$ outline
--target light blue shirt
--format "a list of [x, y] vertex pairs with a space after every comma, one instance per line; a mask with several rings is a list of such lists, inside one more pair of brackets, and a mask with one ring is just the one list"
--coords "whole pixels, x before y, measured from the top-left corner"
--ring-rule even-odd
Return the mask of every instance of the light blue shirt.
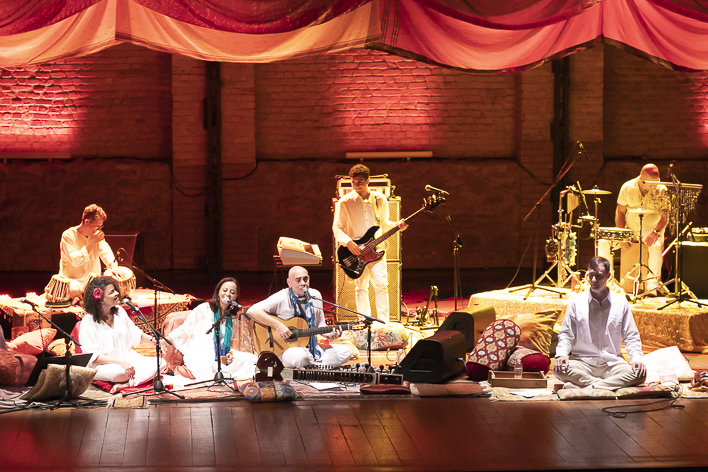
[[609, 366], [623, 361], [620, 345], [624, 342], [630, 362], [641, 361], [643, 356], [640, 336], [628, 303], [623, 295], [610, 291], [607, 297], [601, 301], [596, 300], [589, 290], [574, 296], [570, 299], [558, 338], [556, 357], [567, 356], [572, 352], [573, 356], [589, 364], [596, 365], [600, 359], [604, 359]]

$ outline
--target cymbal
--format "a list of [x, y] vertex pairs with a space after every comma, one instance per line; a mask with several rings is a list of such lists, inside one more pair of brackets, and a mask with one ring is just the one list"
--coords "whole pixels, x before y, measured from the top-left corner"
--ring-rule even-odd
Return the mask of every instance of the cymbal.
[[627, 210], [628, 213], [644, 215], [653, 215], [659, 213], [655, 210], [639, 208], [635, 208], [637, 209], [631, 209]]
[[596, 187], [592, 188], [594, 189], [587, 190], [583, 190], [579, 193], [585, 194], [596, 195], [607, 195], [612, 193], [612, 192], [604, 190], [599, 189]]
[[580, 220], [584, 221], [588, 221], [592, 222], [597, 220], [598, 219], [593, 216], [589, 215], [585, 215], [578, 218]]

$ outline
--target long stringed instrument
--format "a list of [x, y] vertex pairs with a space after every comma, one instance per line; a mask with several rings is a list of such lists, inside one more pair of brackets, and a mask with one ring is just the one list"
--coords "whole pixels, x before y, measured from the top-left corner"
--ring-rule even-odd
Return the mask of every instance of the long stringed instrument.
[[390, 374], [374, 372], [364, 372], [333, 370], [309, 369], [290, 369], [284, 368], [282, 362], [274, 352], [266, 351], [260, 353], [256, 366], [255, 381], [280, 380], [291, 380], [317, 382], [351, 383], [360, 384], [376, 384], [399, 385], [403, 385], [403, 376], [400, 374]]
[[[359, 278], [368, 264], [378, 261], [384, 257], [385, 251], [377, 251], [376, 247], [400, 230], [399, 226], [395, 226], [384, 233], [379, 237], [375, 239], [375, 234], [379, 230], [379, 226], [372, 226], [365, 234], [362, 238], [354, 241], [362, 252], [358, 256], [353, 254], [346, 246], [340, 246], [337, 251], [338, 262], [346, 275], [353, 279]], [[404, 219], [406, 223], [424, 211], [432, 212], [441, 204], [445, 202], [445, 198], [436, 194], [427, 197], [424, 202], [423, 206], [417, 211]]]
[[361, 322], [350, 323], [333, 326], [327, 326], [315, 328], [309, 328], [306, 320], [299, 317], [295, 317], [285, 322], [292, 335], [286, 339], [281, 339], [271, 327], [256, 323], [254, 325], [253, 343], [254, 347], [257, 352], [266, 351], [272, 351], [279, 355], [287, 349], [293, 347], [306, 347], [309, 341], [311, 335], [324, 334], [332, 332], [337, 327], [344, 331], [354, 329], [364, 328]]

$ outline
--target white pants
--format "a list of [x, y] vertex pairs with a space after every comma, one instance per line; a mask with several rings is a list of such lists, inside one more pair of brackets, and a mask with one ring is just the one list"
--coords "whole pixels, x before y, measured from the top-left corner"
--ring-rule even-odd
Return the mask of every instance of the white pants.
[[[123, 367], [117, 364], [109, 364], [95, 365], [93, 368], [97, 370], [95, 380], [117, 383], [127, 383], [132, 387], [154, 378], [156, 371], [157, 362], [155, 358], [142, 356], [136, 352], [131, 352], [126, 361], [134, 367], [135, 371], [134, 377], [130, 378]], [[160, 371], [164, 370], [166, 363], [164, 359], [160, 359]]]
[[358, 312], [367, 316], [371, 316], [371, 309], [369, 299], [369, 284], [372, 283], [375, 293], [377, 318], [385, 322], [389, 322], [389, 303], [388, 282], [386, 262], [385, 257], [377, 262], [367, 265], [359, 279], [355, 279], [355, 288], [356, 306]]
[[630, 364], [623, 360], [611, 366], [603, 359], [599, 359], [597, 365], [592, 365], [571, 356], [568, 362], [568, 368], [562, 373], [553, 373], [557, 378], [564, 382], [570, 382], [575, 385], [581, 387], [589, 387], [601, 389], [614, 390], [624, 387], [634, 386], [644, 382], [645, 377], [639, 377], [634, 373]]
[[[303, 368], [316, 363], [314, 357], [306, 347], [294, 347], [286, 349], [281, 355], [280, 358], [285, 368]], [[334, 367], [340, 366], [351, 358], [351, 352], [349, 348], [342, 346], [333, 345], [329, 348], [324, 350], [321, 360], [317, 364]]]

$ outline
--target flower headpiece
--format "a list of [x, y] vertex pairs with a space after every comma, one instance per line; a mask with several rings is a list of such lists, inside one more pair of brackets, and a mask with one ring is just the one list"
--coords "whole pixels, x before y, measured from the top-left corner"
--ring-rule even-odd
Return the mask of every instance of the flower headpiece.
[[97, 288], [94, 289], [93, 294], [93, 298], [97, 300], [101, 300], [103, 297], [103, 291], [102, 289], [97, 287]]

